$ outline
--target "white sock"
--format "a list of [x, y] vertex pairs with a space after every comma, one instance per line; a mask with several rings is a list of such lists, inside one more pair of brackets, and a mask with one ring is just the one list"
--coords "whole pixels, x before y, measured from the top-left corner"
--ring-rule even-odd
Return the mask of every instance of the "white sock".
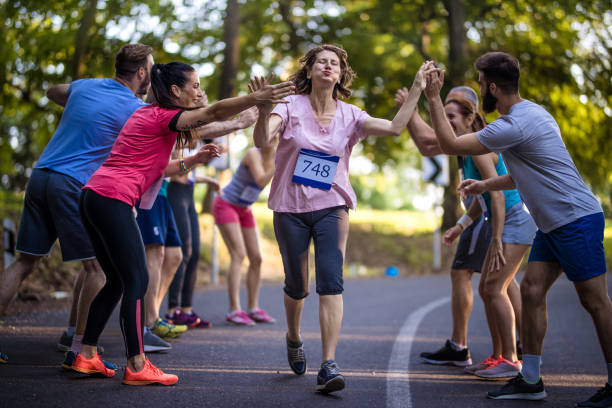
[[461, 345], [456, 343], [451, 340], [449, 340], [452, 347], [455, 351], [461, 351], [467, 348], [467, 346]]
[[71, 346], [71, 350], [75, 352], [76, 353], [80, 353], [82, 342], [83, 335], [79, 335], [75, 334], [73, 337]]
[[526, 382], [534, 384], [538, 382], [540, 378], [540, 366], [541, 356], [535, 355], [523, 354], [523, 365], [521, 373], [524, 378]]
[[68, 326], [68, 328], [66, 330], [66, 334], [71, 337], [74, 336], [75, 332], [75, 326]]
[[607, 363], [608, 379], [608, 384], [612, 385], [612, 363]]

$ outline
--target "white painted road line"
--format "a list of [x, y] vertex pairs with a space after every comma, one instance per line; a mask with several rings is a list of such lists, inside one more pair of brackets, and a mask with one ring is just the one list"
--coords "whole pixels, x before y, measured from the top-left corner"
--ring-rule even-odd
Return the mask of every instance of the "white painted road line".
[[386, 385], [387, 391], [386, 406], [389, 408], [412, 408], [412, 402], [410, 388], [410, 376], [409, 367], [412, 344], [418, 328], [421, 322], [426, 315], [435, 309], [450, 301], [450, 297], [445, 297], [429, 303], [410, 314], [403, 325], [394, 343], [388, 366], [388, 372], [404, 372], [408, 374], [408, 378], [400, 381], [391, 377], [387, 377]]

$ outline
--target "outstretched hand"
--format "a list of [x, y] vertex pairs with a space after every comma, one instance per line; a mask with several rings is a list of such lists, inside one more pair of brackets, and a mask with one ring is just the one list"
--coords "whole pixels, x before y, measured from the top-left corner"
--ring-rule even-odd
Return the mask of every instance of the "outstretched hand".
[[472, 179], [466, 179], [459, 184], [457, 190], [462, 198], [468, 195], [476, 195], [484, 193], [486, 190], [483, 181], [476, 180]]
[[442, 238], [442, 243], [447, 246], [451, 246], [455, 239], [460, 236], [463, 231], [462, 227], [459, 225], [455, 225], [447, 230], [444, 234]]
[[401, 106], [408, 98], [409, 91], [405, 86], [397, 91], [395, 95], [394, 100], [398, 106]]
[[274, 75], [272, 72], [267, 78], [254, 76], [250, 81], [248, 87], [250, 92], [256, 99], [256, 104], [259, 109], [265, 111], [271, 111], [273, 105], [279, 103], [289, 103], [284, 98], [294, 93], [295, 89], [294, 83], [290, 81], [283, 82], [273, 85], [269, 85]]
[[220, 157], [220, 153], [218, 145], [212, 143], [210, 144], [205, 144], [194, 156], [196, 162], [201, 164], [206, 163], [216, 157]]
[[422, 91], [426, 88], [427, 82], [427, 78], [432, 75], [437, 75], [440, 69], [436, 67], [434, 61], [430, 60], [424, 62], [419, 69], [416, 74], [413, 83], [413, 87], [417, 87], [417, 89]]
[[429, 72], [426, 77], [426, 81], [425, 94], [428, 100], [434, 98], [439, 97], [442, 86], [444, 82], [444, 78], [445, 70], [442, 70], [438, 72]]

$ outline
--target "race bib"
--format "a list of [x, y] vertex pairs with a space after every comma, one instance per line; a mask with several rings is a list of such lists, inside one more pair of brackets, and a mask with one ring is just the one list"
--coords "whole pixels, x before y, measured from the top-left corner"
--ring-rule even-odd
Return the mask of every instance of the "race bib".
[[245, 205], [250, 205], [254, 203], [258, 198], [262, 190], [260, 187], [255, 184], [249, 184], [243, 191], [240, 195], [238, 200], [240, 204]]
[[330, 190], [333, 182], [334, 177], [339, 161], [339, 157], [316, 151], [301, 148], [292, 180], [293, 182], [325, 190]]

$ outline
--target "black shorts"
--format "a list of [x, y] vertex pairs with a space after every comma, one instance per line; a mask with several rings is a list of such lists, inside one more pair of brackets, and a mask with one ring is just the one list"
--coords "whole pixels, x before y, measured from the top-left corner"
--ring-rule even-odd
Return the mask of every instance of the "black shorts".
[[16, 246], [16, 250], [20, 252], [38, 256], [48, 255], [57, 238], [59, 238], [63, 261], [95, 259], [95, 253], [81, 219], [79, 212], [78, 205], [83, 185], [74, 178], [48, 169], [34, 169], [27, 185], [24, 203], [24, 207], [20, 222]]
[[492, 228], [490, 220], [486, 220], [484, 216], [480, 216], [461, 234], [455, 255], [452, 265], [452, 269], [468, 269], [476, 272], [480, 272], [492, 238]]

